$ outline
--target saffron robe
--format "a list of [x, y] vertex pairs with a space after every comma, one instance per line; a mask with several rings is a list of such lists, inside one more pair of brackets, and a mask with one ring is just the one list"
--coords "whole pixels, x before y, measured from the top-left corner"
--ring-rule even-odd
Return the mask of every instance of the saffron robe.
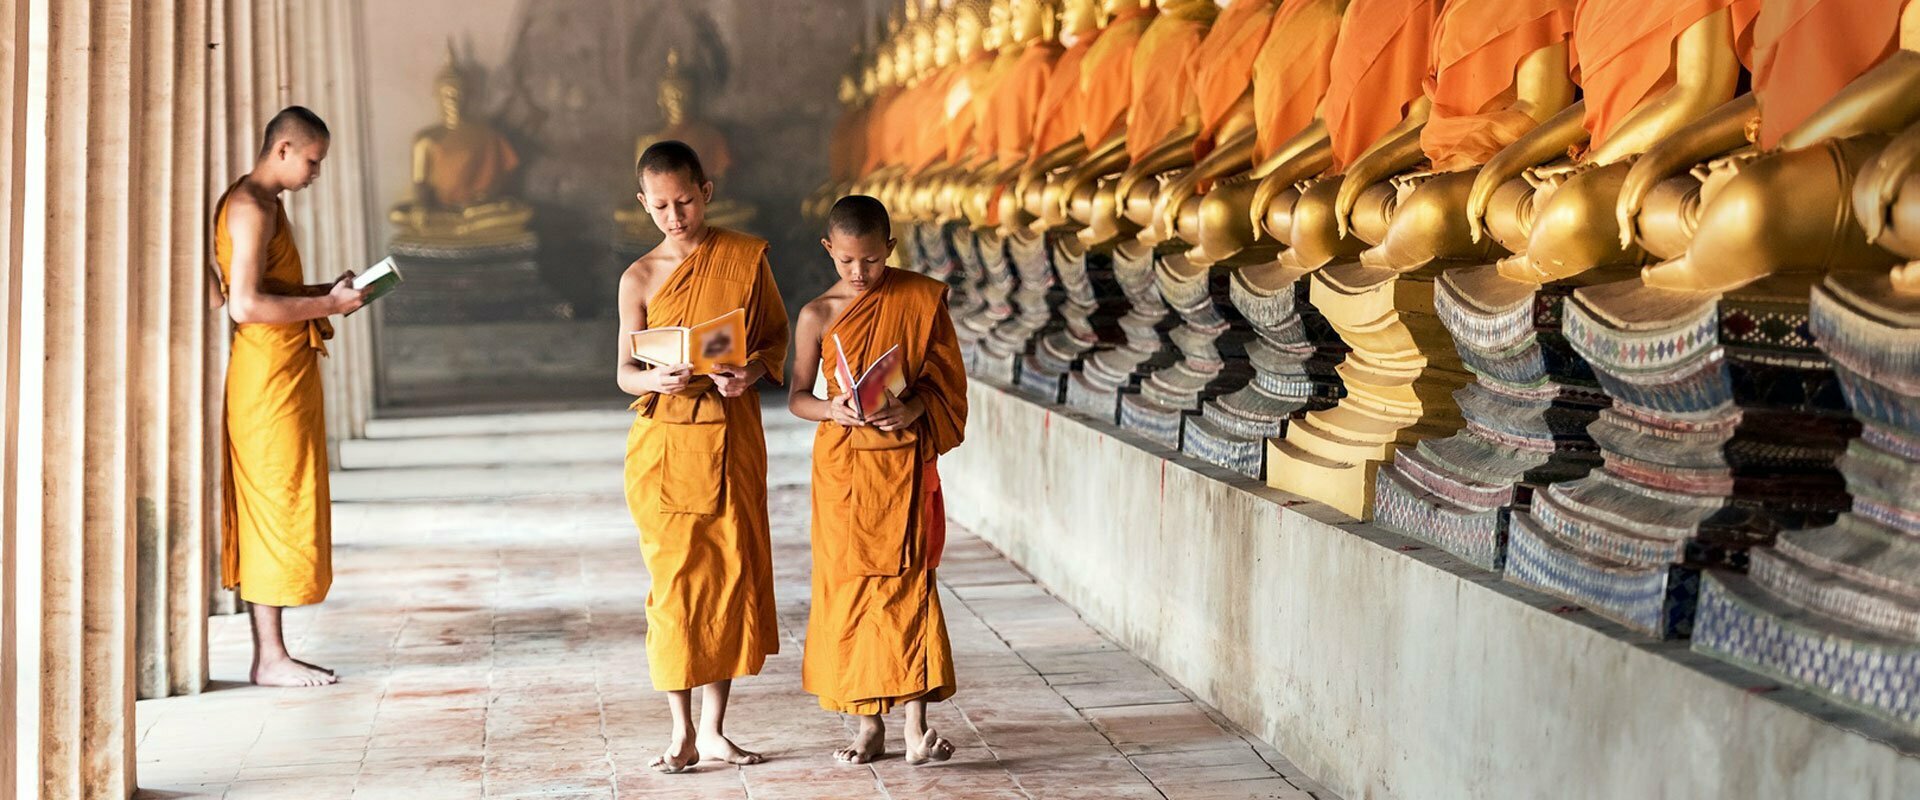
[[1138, 162], [1181, 127], [1183, 120], [1197, 113], [1193, 57], [1209, 30], [1209, 23], [1162, 13], [1141, 37], [1133, 58], [1131, 103], [1127, 110], [1127, 150], [1131, 161]]
[[445, 206], [462, 207], [495, 199], [505, 180], [520, 164], [518, 155], [504, 136], [481, 125], [467, 124], [454, 129], [437, 132], [429, 143], [426, 182], [432, 189], [438, 202]]
[[1515, 74], [1522, 61], [1531, 54], [1571, 38], [1576, 0], [1450, 0], [1435, 27], [1431, 53], [1433, 66], [1424, 86], [1433, 111], [1422, 131], [1421, 144], [1436, 171], [1453, 171], [1480, 165], [1538, 125], [1538, 120], [1511, 107], [1516, 99]]
[[1274, 0], [1234, 0], [1221, 13], [1192, 57], [1191, 70], [1201, 130], [1194, 144], [1196, 161], [1205, 158], [1214, 147], [1222, 126], [1252, 84], [1254, 62], [1270, 31], [1270, 22], [1277, 4]]
[[994, 162], [1002, 167], [1015, 165], [1028, 156], [1032, 148], [1036, 110], [1048, 88], [1048, 80], [1062, 51], [1058, 45], [1047, 41], [1038, 41], [1027, 46], [1005, 75], [998, 80], [988, 106], [987, 116]]
[[[812, 599], [803, 664], [803, 685], [825, 709], [859, 715], [885, 714], [896, 704], [916, 699], [937, 702], [953, 695], [956, 685], [952, 656], [935, 580], [945, 525], [935, 459], [962, 442], [966, 417], [966, 377], [953, 324], [947, 312], [945, 283], [917, 274], [890, 268], [880, 284], [851, 300], [824, 333], [822, 347], [824, 363], [837, 363], [842, 343], [848, 363], [860, 371], [894, 345], [900, 348], [908, 384], [907, 396], [922, 401], [927, 412], [906, 430], [887, 432], [868, 427], [845, 428], [831, 422], [820, 423], [815, 436], [812, 481]], [[828, 371], [829, 396], [846, 391]]]
[[1057, 59], [1045, 84], [1045, 89], [1035, 109], [1031, 129], [1031, 145], [1026, 158], [1031, 161], [1066, 144], [1080, 134], [1085, 102], [1080, 80], [1086, 56], [1099, 36], [1099, 31], [1092, 31], [1069, 46]]
[[[625, 492], [651, 582], [646, 604], [648, 661], [655, 690], [679, 690], [759, 672], [767, 656], [779, 650], [767, 510], [767, 459], [758, 392], [752, 389], [735, 398], [722, 397], [706, 377], [698, 377], [680, 394], [642, 396], [631, 405], [637, 413], [626, 443]], [[774, 381], [781, 381], [788, 336], [787, 318], [766, 257], [767, 243], [759, 238], [713, 227], [646, 305], [649, 328], [697, 324], [736, 309], [744, 309], [749, 363], [760, 362]]]
[[1584, 124], [1591, 136], [1590, 147], [1599, 148], [1630, 113], [1674, 84], [1674, 44], [1690, 26], [1724, 9], [1730, 12], [1736, 47], [1743, 62], [1748, 60], [1753, 22], [1761, 5], [1760, 0], [1582, 0], [1576, 12], [1571, 59], [1585, 104]]
[[963, 64], [957, 66], [943, 94], [942, 116], [932, 119], [944, 119], [944, 155], [947, 163], [957, 165], [962, 163], [975, 151], [981, 137], [978, 131], [983, 116], [982, 109], [991, 93], [991, 85], [995, 75], [996, 56], [989, 52], [981, 52]]
[[1424, 93], [1423, 84], [1431, 66], [1429, 47], [1440, 4], [1436, 0], [1353, 0], [1346, 12], [1332, 58], [1332, 76], [1326, 97], [1324, 115], [1332, 145], [1334, 173], [1340, 172], [1405, 119], [1408, 107]]
[[1347, 0], [1286, 0], [1273, 16], [1265, 42], [1254, 59], [1253, 74], [1256, 135], [1255, 162], [1264, 162], [1283, 144], [1311, 125], [1319, 111], [1331, 79], [1331, 62]]
[[1843, 88], [1897, 51], [1900, 17], [1909, 0], [1767, 0], [1756, 20], [1754, 33], [1753, 86], [1761, 111], [1758, 145], [1771, 151], [1787, 135], [1827, 103]]
[[[318, 603], [326, 597], [331, 583], [331, 513], [323, 395], [318, 357], [325, 354], [324, 341], [333, 331], [325, 319], [290, 323], [239, 323], [233, 327], [225, 393], [226, 464], [222, 516], [222, 585], [237, 590], [248, 603], [284, 607]], [[259, 285], [264, 292], [289, 295], [304, 295], [304, 271], [283, 206], [275, 202], [276, 228], [268, 242]], [[228, 199], [237, 184], [216, 203], [214, 249], [224, 291], [231, 292], [233, 248], [227, 219]]]
[[1132, 90], [1134, 56], [1142, 35], [1158, 14], [1155, 8], [1129, 8], [1112, 19], [1087, 54], [1081, 76], [1081, 92], [1084, 100], [1081, 134], [1088, 149], [1096, 149], [1109, 138], [1123, 130]]

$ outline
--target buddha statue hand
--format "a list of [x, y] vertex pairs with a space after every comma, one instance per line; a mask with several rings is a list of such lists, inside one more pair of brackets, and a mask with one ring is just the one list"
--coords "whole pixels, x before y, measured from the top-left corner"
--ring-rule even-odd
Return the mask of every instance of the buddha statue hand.
[[[1915, 174], [1916, 166], [1920, 166], [1920, 124], [1916, 124], [1895, 138], [1862, 169], [1853, 187], [1852, 199], [1855, 215], [1862, 226], [1869, 242], [1878, 244], [1888, 231], [1903, 188]], [[1896, 286], [1900, 285], [1899, 272], [1914, 272], [1909, 265], [1896, 271]]]

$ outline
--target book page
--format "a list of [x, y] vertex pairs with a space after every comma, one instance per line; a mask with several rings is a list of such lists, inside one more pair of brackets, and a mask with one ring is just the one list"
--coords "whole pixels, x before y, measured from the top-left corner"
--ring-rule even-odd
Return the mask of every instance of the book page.
[[629, 332], [631, 354], [637, 360], [659, 367], [668, 367], [687, 362], [687, 328], [669, 327]]
[[737, 309], [712, 320], [693, 326], [689, 329], [687, 361], [692, 364], [694, 374], [711, 375], [716, 365], [743, 366], [747, 358], [747, 346], [743, 309]]
[[875, 411], [884, 406], [889, 392], [896, 398], [905, 388], [903, 360], [899, 347], [895, 346], [884, 353], [870, 365], [857, 384], [855, 404], [862, 410], [863, 415], [869, 411]]

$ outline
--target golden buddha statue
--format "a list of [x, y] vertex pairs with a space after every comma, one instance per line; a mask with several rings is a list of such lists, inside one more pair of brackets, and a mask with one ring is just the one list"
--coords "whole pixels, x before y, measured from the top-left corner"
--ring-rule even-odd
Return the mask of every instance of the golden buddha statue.
[[1081, 238], [1083, 242], [1101, 245], [1116, 242], [1124, 231], [1120, 230], [1111, 192], [1098, 191], [1098, 181], [1115, 176], [1130, 165], [1126, 124], [1134, 82], [1134, 56], [1142, 37], [1158, 14], [1153, 0], [1101, 0], [1101, 13], [1106, 22], [1098, 40], [1087, 53], [1082, 80], [1086, 97], [1082, 132], [1087, 151], [1077, 166], [1055, 181], [1050, 180], [1040, 219], [1034, 223], [1034, 228], [1080, 230], [1099, 220], [1101, 228]]
[[1041, 233], [1052, 227], [1044, 223], [1046, 192], [1050, 177], [1059, 176], [1089, 152], [1082, 131], [1086, 100], [1081, 84], [1087, 54], [1096, 42], [1105, 22], [1098, 0], [1067, 0], [1058, 7], [1056, 40], [1064, 50], [1057, 59], [1036, 112], [1031, 138], [1033, 144], [1014, 177], [1012, 187], [1001, 196], [999, 217], [1003, 226], [1029, 227]]
[[1010, 55], [1005, 52], [1009, 17], [1007, 0], [959, 0], [946, 15], [952, 22], [953, 64], [948, 82], [942, 84], [939, 120], [944, 143], [938, 163], [925, 169], [916, 183], [913, 207], [921, 217], [943, 224], [965, 220], [963, 200], [974, 173], [991, 161], [990, 132], [986, 111], [997, 80], [1011, 64]]
[[466, 114], [466, 83], [450, 44], [446, 64], [434, 83], [442, 117], [442, 124], [422, 131], [415, 138], [411, 153], [411, 195], [392, 209], [388, 218], [399, 230], [395, 242], [402, 247], [418, 246], [433, 249], [448, 247], [512, 245], [531, 239], [526, 226], [532, 216], [532, 207], [505, 195], [520, 159], [507, 138], [485, 122]]
[[[722, 185], [733, 164], [731, 151], [725, 136], [717, 127], [697, 117], [694, 112], [695, 101], [692, 83], [682, 73], [678, 48], [669, 48], [666, 70], [659, 83], [657, 102], [665, 123], [659, 130], [636, 137], [634, 160], [636, 164], [647, 148], [661, 141], [677, 140], [686, 143], [698, 154], [707, 178], [718, 186]], [[659, 240], [659, 233], [646, 210], [636, 199], [635, 204], [615, 211], [615, 221], [620, 234], [631, 241], [646, 242]], [[751, 222], [756, 215], [756, 209], [722, 195], [707, 207], [707, 223], [723, 227], [738, 228]]]
[[1012, 189], [1011, 183], [1020, 172], [1031, 154], [1036, 115], [1061, 52], [1055, 31], [1059, 8], [1055, 0], [1005, 0], [994, 7], [1003, 10], [1005, 31], [982, 118], [984, 161], [961, 191], [961, 209], [972, 226], [982, 228], [999, 223], [1003, 205], [1000, 199]]

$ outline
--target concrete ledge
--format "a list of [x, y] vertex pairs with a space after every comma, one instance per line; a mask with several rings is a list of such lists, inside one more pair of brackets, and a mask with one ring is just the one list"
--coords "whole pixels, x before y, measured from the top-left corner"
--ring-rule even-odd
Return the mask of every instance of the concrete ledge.
[[1710, 798], [1913, 797], [1920, 793], [1920, 743], [1895, 728], [1689, 651], [1685, 642], [1657, 643], [1552, 598], [1515, 587], [1434, 548], [1346, 518], [1331, 510], [1151, 445], [1057, 406], [1039, 406], [1004, 389], [975, 381], [966, 445], [942, 460], [950, 516], [997, 547], [1096, 625], [1271, 744], [1309, 774], [1346, 798]]

